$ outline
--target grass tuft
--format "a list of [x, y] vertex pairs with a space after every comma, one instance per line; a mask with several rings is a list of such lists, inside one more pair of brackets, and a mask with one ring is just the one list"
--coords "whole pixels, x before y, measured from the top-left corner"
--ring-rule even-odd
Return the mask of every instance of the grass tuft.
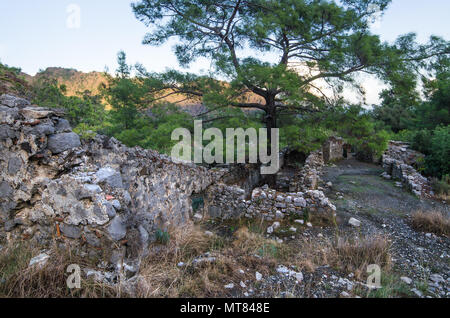
[[412, 216], [412, 226], [415, 230], [428, 233], [433, 233], [437, 235], [444, 236], [450, 236], [450, 218], [440, 212], [436, 211], [425, 212], [423, 211], [417, 211]]

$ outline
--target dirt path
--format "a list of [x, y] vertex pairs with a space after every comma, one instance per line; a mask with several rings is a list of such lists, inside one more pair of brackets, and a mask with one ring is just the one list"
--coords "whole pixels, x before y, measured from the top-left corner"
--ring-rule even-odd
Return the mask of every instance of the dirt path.
[[417, 232], [411, 228], [410, 223], [411, 214], [418, 210], [427, 211], [438, 210], [448, 214], [450, 213], [448, 205], [428, 200], [420, 200], [402, 188], [395, 187], [395, 181], [388, 181], [380, 177], [382, 170], [379, 166], [348, 160], [325, 168], [323, 179], [325, 183], [332, 182], [333, 186], [325, 193], [337, 206], [338, 223], [341, 230], [347, 233], [352, 233], [348, 225], [348, 220], [353, 217], [363, 222], [358, 232], [365, 235], [373, 235], [380, 234], [389, 235], [393, 242], [394, 270], [398, 274], [412, 279], [411, 288], [416, 295], [446, 297], [450, 297], [450, 239], [429, 234]]

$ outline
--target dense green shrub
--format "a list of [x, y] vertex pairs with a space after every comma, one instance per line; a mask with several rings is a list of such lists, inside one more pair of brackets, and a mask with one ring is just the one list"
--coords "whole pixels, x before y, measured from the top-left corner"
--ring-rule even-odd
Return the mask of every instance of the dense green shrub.
[[450, 126], [445, 127], [439, 127], [435, 129], [433, 135], [431, 139], [431, 145], [429, 154], [426, 158], [425, 164], [426, 166], [426, 174], [434, 176], [441, 178], [442, 176], [450, 174]]
[[432, 178], [431, 180], [433, 189], [437, 195], [446, 196], [450, 195], [450, 175], [445, 175], [442, 177], [442, 181], [437, 178]]

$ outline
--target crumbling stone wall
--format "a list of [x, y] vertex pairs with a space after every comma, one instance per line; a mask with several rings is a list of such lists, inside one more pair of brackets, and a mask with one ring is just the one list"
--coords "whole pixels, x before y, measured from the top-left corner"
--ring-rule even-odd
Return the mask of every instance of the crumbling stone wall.
[[238, 185], [230, 185], [220, 182], [209, 187], [205, 195], [205, 204], [202, 217], [208, 218], [229, 219], [240, 218], [245, 212], [246, 207], [245, 203], [246, 197], [246, 191]]
[[192, 196], [202, 194], [204, 199], [203, 217], [223, 218], [254, 217], [269, 219], [280, 219], [291, 213], [302, 214], [306, 209], [313, 213], [331, 213], [336, 209], [320, 191], [310, 191], [316, 187], [320, 170], [324, 163], [322, 153], [318, 151], [310, 155], [301, 174], [302, 188], [307, 190], [281, 193], [266, 186], [255, 190], [264, 180], [252, 165], [237, 166], [230, 169], [208, 169], [189, 163], [176, 161], [155, 151], [138, 148], [128, 148], [115, 139], [99, 135], [92, 139], [83, 141], [72, 130], [62, 111], [55, 109], [47, 109], [32, 105], [26, 100], [4, 94], [0, 99], [0, 243], [24, 240], [35, 242], [44, 248], [52, 244], [69, 245], [81, 254], [99, 256], [118, 268], [124, 268], [131, 273], [138, 271], [140, 259], [144, 256], [158, 229], [165, 230], [191, 222], [193, 215]]
[[276, 189], [282, 192], [288, 192], [290, 188], [290, 184], [292, 179], [293, 179], [297, 172], [299, 165], [303, 165], [306, 160], [307, 156], [306, 154], [293, 150], [286, 148], [282, 154], [280, 161], [280, 163], [283, 163], [279, 172], [275, 176], [275, 184], [272, 186]]
[[324, 162], [327, 163], [332, 161], [336, 161], [344, 159], [344, 146], [345, 142], [343, 138], [337, 137], [330, 137], [324, 144], [322, 148]]
[[323, 157], [323, 154], [321, 150], [316, 151], [311, 153], [307, 158], [304, 165], [300, 171], [295, 177], [292, 181], [290, 187], [291, 192], [304, 192], [310, 190], [316, 190], [320, 181], [320, 175], [325, 164]]
[[208, 191], [204, 213], [204, 218], [233, 219], [244, 217], [262, 219], [270, 221], [275, 220], [280, 220], [290, 215], [302, 216], [306, 210], [312, 213], [322, 213], [330, 215], [336, 211], [336, 207], [326, 197], [322, 191], [313, 190], [309, 190], [305, 192], [289, 193], [281, 192], [269, 188], [267, 184], [263, 187], [254, 189], [251, 198], [246, 200], [244, 190], [238, 186], [234, 185], [226, 185], [222, 184], [215, 184], [210, 188], [214, 191]]
[[323, 193], [323, 192], [315, 190], [309, 190], [305, 192], [289, 193], [278, 192], [266, 186], [262, 188], [258, 188], [254, 190], [251, 200], [246, 202], [247, 210], [244, 216], [251, 218], [262, 218], [269, 221], [276, 220], [281, 220], [288, 216], [292, 215], [300, 217], [303, 216], [306, 211], [316, 214], [320, 213], [330, 215], [335, 213], [336, 208]]
[[260, 173], [260, 169], [258, 165], [252, 164], [243, 164], [241, 165], [235, 165], [226, 169], [217, 170], [216, 174], [218, 177], [215, 182], [208, 187], [204, 194], [204, 209], [201, 217], [229, 219], [240, 217], [245, 209], [245, 200], [251, 197], [253, 189], [263, 182], [264, 178]]
[[385, 171], [382, 176], [387, 179], [393, 179], [398, 180], [410, 191], [420, 197], [429, 197], [433, 195], [432, 188], [428, 179], [420, 174], [413, 166], [423, 159], [424, 155], [416, 151], [409, 149], [409, 144], [397, 141], [391, 141], [387, 150], [382, 158], [382, 166]]
[[384, 157], [388, 157], [402, 162], [408, 165], [413, 166], [417, 166], [419, 162], [423, 162], [425, 158], [425, 155], [417, 151], [410, 149], [410, 145], [407, 143], [399, 141], [390, 141], [388, 147], [387, 151], [385, 152]]
[[61, 111], [32, 106], [27, 100], [4, 94], [0, 99], [0, 241], [31, 240], [43, 246], [54, 242], [76, 246], [81, 253], [108, 254], [112, 263], [124, 258], [136, 263], [145, 252], [147, 244], [153, 240], [157, 229], [167, 229], [190, 221], [192, 214], [191, 195], [205, 190], [217, 177], [216, 172], [189, 163], [175, 162], [169, 157], [150, 150], [126, 147], [113, 138], [98, 135], [93, 140], [81, 141], [78, 135], [72, 132], [69, 124]]
[[233, 219], [242, 217], [253, 218], [261, 218], [267, 220], [280, 220], [287, 216], [292, 214], [300, 216], [307, 210], [312, 213], [334, 213], [336, 209], [321, 191], [314, 190], [319, 180], [319, 173], [324, 164], [321, 151], [318, 151], [311, 154], [307, 159], [304, 167], [301, 173], [302, 178], [297, 180], [301, 182], [301, 189], [305, 189], [304, 192], [291, 192], [287, 193], [271, 189], [267, 184], [263, 187], [256, 187], [251, 193], [251, 197], [247, 196], [249, 190], [237, 181], [236, 177], [231, 177], [239, 170], [225, 174], [220, 181], [211, 185], [205, 192], [205, 204], [202, 216], [206, 218]]

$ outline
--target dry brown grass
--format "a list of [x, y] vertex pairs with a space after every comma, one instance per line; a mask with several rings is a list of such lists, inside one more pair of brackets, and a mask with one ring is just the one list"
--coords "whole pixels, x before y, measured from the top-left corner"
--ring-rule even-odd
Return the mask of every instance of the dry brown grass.
[[[139, 296], [144, 297], [224, 297], [231, 296], [229, 290], [224, 289], [224, 284], [233, 283], [237, 286], [240, 281], [250, 280], [255, 282], [254, 272], [258, 271], [266, 277], [274, 272], [279, 264], [296, 265], [300, 270], [314, 271], [318, 266], [329, 265], [342, 272], [353, 273], [360, 279], [366, 274], [368, 265], [377, 264], [386, 272], [390, 271], [391, 263], [391, 242], [385, 236], [363, 237], [356, 239], [303, 239], [295, 240], [289, 243], [278, 243], [273, 240], [265, 238], [263, 234], [250, 231], [247, 226], [242, 226], [236, 231], [231, 239], [214, 252], [215, 241], [218, 237], [206, 237], [200, 228], [186, 228], [182, 231], [170, 235], [174, 238], [168, 245], [155, 247], [142, 267], [141, 274], [144, 278]], [[196, 257], [208, 251], [212, 251], [211, 255], [215, 257], [217, 261], [196, 266], [188, 264]], [[178, 262], [183, 262], [187, 266], [177, 267]], [[239, 273], [240, 268], [245, 270], [245, 274]]]
[[390, 270], [391, 266], [391, 254], [390, 252], [392, 243], [386, 236], [375, 236], [373, 237], [367, 237], [356, 239], [338, 239], [337, 244], [333, 246], [332, 251], [331, 263], [345, 271], [355, 273], [357, 278], [361, 278], [366, 273], [368, 265], [376, 264], [385, 270]]
[[441, 200], [449, 202], [450, 200], [450, 175], [447, 175], [443, 176], [441, 180], [440, 180], [436, 178], [431, 178], [431, 184], [433, 188], [435, 195], [435, 197]]
[[391, 267], [391, 243], [387, 237], [381, 236], [373, 237], [361, 237], [356, 239], [342, 238], [338, 238], [333, 240], [325, 239], [304, 239], [300, 244], [300, 250], [295, 260], [297, 266], [308, 271], [313, 272], [318, 266], [329, 265], [341, 271], [348, 273], [354, 273], [357, 278], [362, 278], [366, 272], [368, 265], [377, 264], [387, 272]]
[[[264, 257], [259, 258], [253, 254], [260, 252], [264, 253], [264, 244], [269, 242], [261, 236], [250, 232], [245, 228], [240, 229], [229, 242], [224, 242], [217, 236], [210, 237], [205, 235], [202, 229], [195, 227], [186, 227], [171, 233], [171, 240], [167, 245], [153, 246], [149, 255], [141, 267], [141, 274], [144, 278], [140, 283], [138, 297], [218, 297], [231, 296], [229, 291], [224, 288], [225, 284], [233, 283], [237, 286], [239, 282], [254, 277], [254, 269], [258, 269], [262, 273], [268, 273], [275, 263]], [[216, 259], [212, 262], [206, 262], [194, 265], [191, 261], [209, 251], [211, 257]], [[239, 269], [250, 269], [250, 271], [242, 274]], [[183, 262], [186, 266], [178, 267], [179, 262]]]
[[71, 253], [70, 248], [63, 249], [54, 247], [49, 253], [51, 256], [47, 263], [43, 266], [28, 266], [32, 257], [39, 255], [41, 251], [36, 247], [23, 243], [11, 246], [8, 246], [0, 255], [0, 279], [2, 282], [0, 285], [0, 297], [29, 298], [89, 298], [112, 297], [121, 297], [120, 289], [90, 280], [83, 279], [81, 289], [68, 289], [66, 280], [69, 274], [65, 271], [70, 264], [77, 264], [82, 267], [92, 267], [95, 265], [88, 261]]
[[[368, 265], [377, 263], [385, 270], [390, 269], [390, 241], [384, 237], [350, 239], [302, 238], [286, 243], [279, 243], [265, 237], [265, 233], [257, 226], [252, 227], [247, 224], [236, 226], [233, 236], [220, 237], [216, 235], [208, 236], [200, 226], [186, 226], [170, 231], [170, 239], [163, 244], [157, 243], [150, 246], [148, 256], [143, 260], [139, 274], [136, 278], [133, 288], [128, 288], [124, 285], [111, 286], [82, 279], [82, 289], [73, 291], [66, 289], [67, 265], [78, 264], [83, 268], [95, 268], [95, 265], [70, 253], [70, 249], [62, 250], [56, 249], [52, 250], [52, 256], [46, 266], [41, 269], [27, 267], [31, 258], [41, 252], [31, 247], [12, 248], [0, 255], [0, 277], [5, 279], [6, 283], [0, 285], [0, 297], [141, 297], [145, 298], [166, 297], [234, 297], [237, 290], [225, 289], [225, 285], [232, 283], [238, 288], [241, 281], [249, 281], [256, 285], [255, 272], [258, 271], [266, 277], [274, 273], [278, 265], [295, 265], [301, 270], [313, 271], [319, 266], [330, 265], [343, 272], [353, 272], [359, 278], [365, 273]], [[216, 260], [195, 265], [192, 261], [208, 252]], [[185, 266], [177, 266], [181, 261]]]
[[421, 211], [416, 211], [412, 216], [412, 226], [415, 230], [428, 233], [432, 233], [443, 236], [450, 236], [450, 218], [440, 212], [436, 211], [431, 211], [427, 212]]
[[197, 295], [197, 287], [185, 273], [187, 269], [183, 267], [179, 267], [178, 263], [182, 262], [186, 264], [190, 262], [196, 257], [201, 255], [208, 251], [212, 243], [212, 238], [207, 236], [197, 228], [187, 226], [170, 232], [170, 240], [164, 245], [155, 245], [150, 248], [150, 253], [141, 265], [141, 275], [145, 278], [141, 282], [139, 297], [176, 297], [181, 296], [186, 289]]

